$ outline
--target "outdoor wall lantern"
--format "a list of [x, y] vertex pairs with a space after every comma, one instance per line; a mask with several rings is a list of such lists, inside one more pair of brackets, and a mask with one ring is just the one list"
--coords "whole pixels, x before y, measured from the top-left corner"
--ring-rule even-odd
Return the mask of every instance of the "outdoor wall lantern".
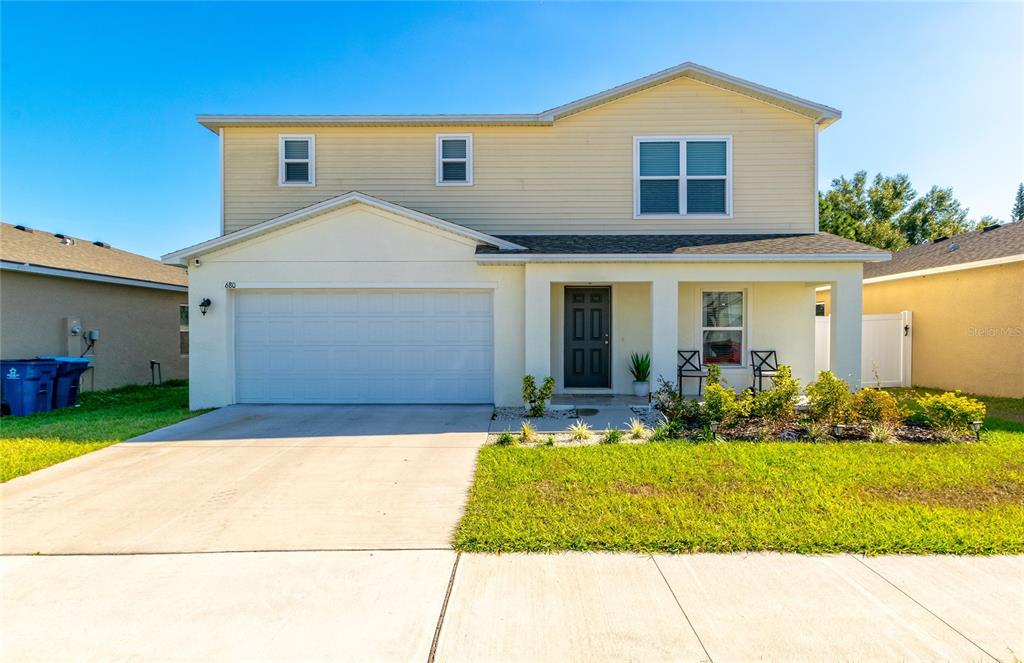
[[208, 310], [212, 304], [211, 300], [208, 298], [203, 298], [199, 304], [199, 308], [203, 316], [205, 316]]
[[969, 423], [971, 429], [974, 433], [977, 441], [980, 441], [980, 431], [982, 427], [983, 421], [973, 421]]

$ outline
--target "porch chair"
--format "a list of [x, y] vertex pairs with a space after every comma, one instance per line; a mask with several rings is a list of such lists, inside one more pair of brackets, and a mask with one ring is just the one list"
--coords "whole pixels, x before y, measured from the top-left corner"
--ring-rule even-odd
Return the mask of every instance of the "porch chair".
[[677, 371], [677, 382], [678, 392], [681, 397], [683, 393], [682, 384], [684, 378], [694, 378], [698, 379], [698, 397], [701, 393], [703, 380], [708, 377], [708, 372], [703, 366], [701, 359], [699, 350], [679, 350], [678, 354], [680, 361]]
[[763, 391], [763, 379], [766, 377], [770, 379], [778, 375], [778, 362], [775, 350], [751, 350], [751, 363], [753, 376], [752, 389], [755, 393], [758, 391]]

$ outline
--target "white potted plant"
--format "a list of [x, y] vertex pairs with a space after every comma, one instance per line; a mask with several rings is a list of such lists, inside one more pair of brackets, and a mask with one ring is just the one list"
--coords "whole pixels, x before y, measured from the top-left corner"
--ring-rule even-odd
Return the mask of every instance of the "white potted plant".
[[638, 397], [647, 397], [650, 392], [650, 386], [649, 381], [650, 377], [651, 361], [649, 353], [640, 354], [633, 352], [630, 357], [630, 365], [629, 370], [633, 377], [633, 387], [634, 395]]

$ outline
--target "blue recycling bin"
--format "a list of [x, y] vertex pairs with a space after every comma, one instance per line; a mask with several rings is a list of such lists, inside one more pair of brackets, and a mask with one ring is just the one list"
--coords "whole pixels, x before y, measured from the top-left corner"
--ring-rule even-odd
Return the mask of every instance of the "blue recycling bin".
[[52, 394], [52, 405], [54, 409], [72, 406], [76, 404], [79, 385], [81, 375], [89, 368], [90, 360], [81, 357], [65, 356], [40, 356], [36, 359], [45, 360], [51, 360], [57, 362], [57, 367]]
[[58, 362], [41, 358], [32, 360], [0, 360], [0, 400], [9, 410], [13, 416], [23, 416], [51, 410], [53, 382], [57, 372]]

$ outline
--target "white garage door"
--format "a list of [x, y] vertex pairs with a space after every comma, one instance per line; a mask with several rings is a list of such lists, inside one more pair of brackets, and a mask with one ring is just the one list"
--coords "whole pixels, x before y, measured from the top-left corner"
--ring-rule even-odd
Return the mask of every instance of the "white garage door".
[[240, 293], [236, 295], [236, 400], [241, 403], [489, 403], [493, 401], [493, 324], [492, 299], [490, 291], [410, 290], [346, 290], [338, 291], [297, 291]]

